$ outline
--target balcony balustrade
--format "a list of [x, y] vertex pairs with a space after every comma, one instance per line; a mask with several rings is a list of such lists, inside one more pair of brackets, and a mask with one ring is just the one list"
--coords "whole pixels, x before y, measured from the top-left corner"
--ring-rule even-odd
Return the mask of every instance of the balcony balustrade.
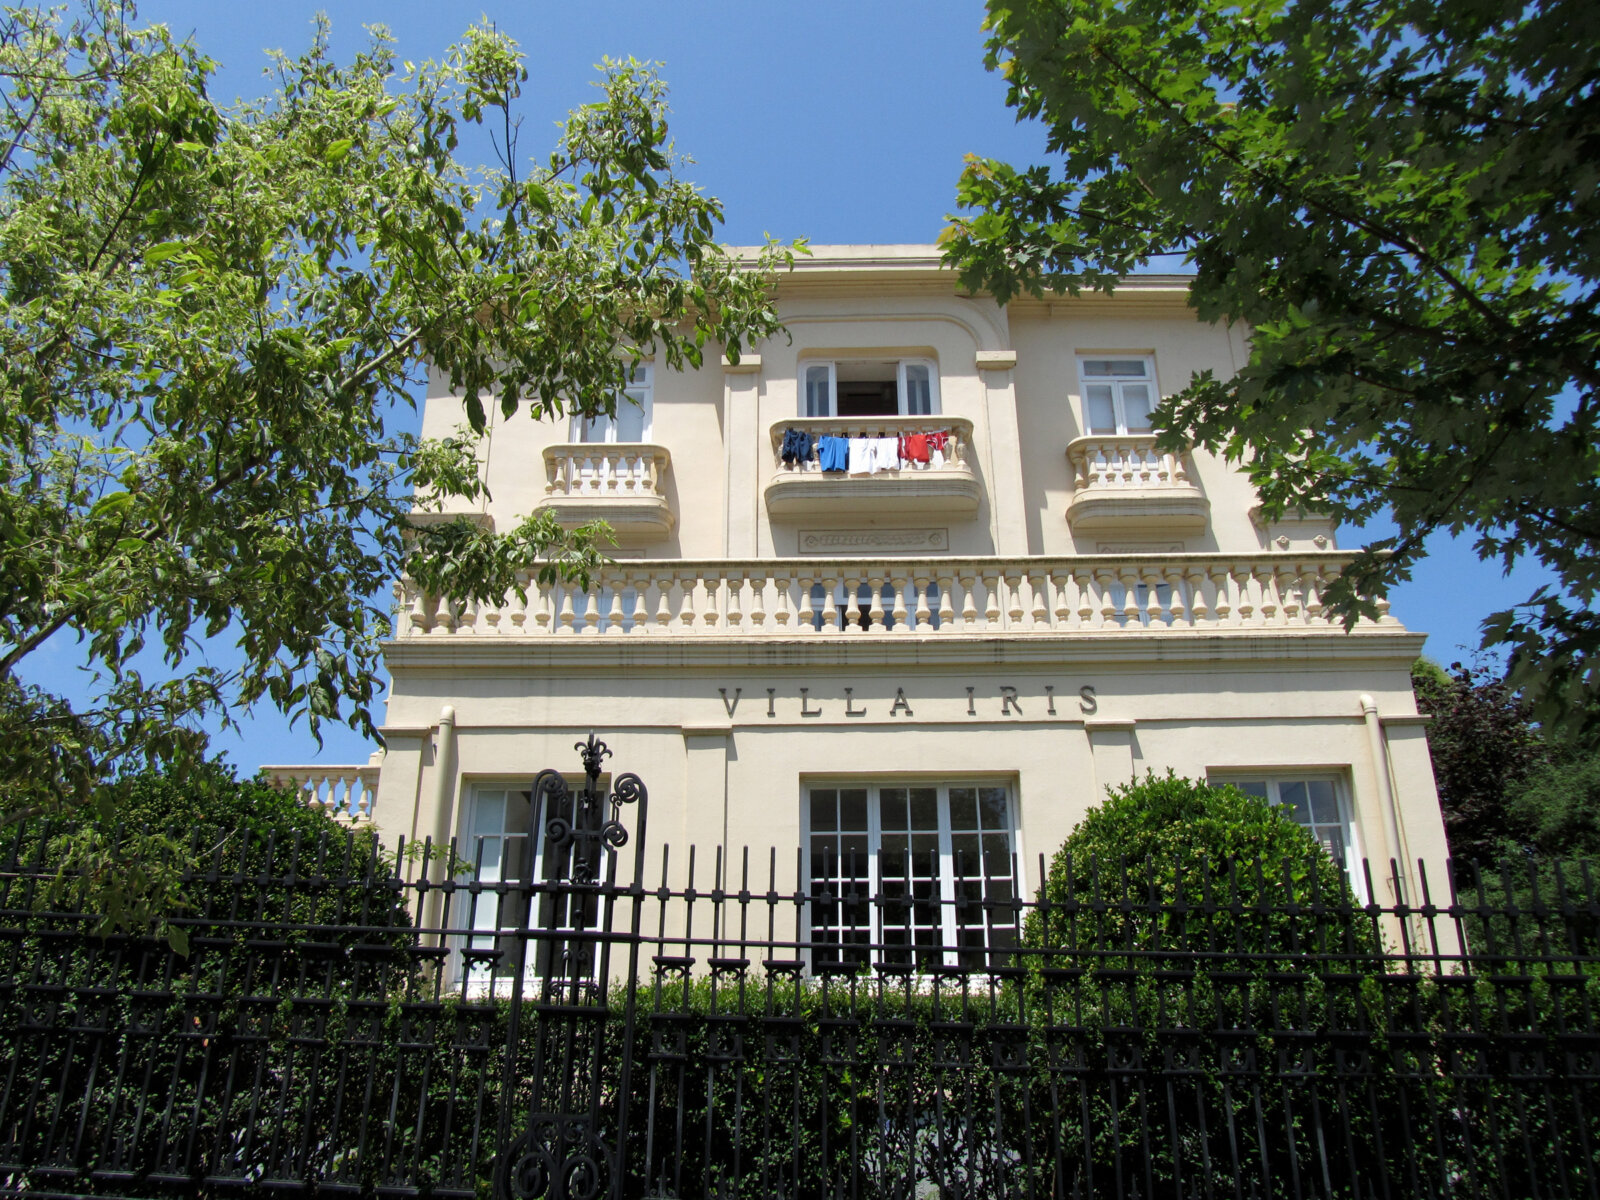
[[[1154, 630], [1216, 634], [1339, 628], [1326, 612], [1321, 597], [1352, 556], [1335, 552], [1293, 556], [1231, 556], [1211, 554], [1002, 559], [683, 561], [625, 561], [603, 569], [587, 590], [575, 584], [542, 585], [524, 576], [527, 598], [496, 606], [441, 600], [403, 579], [397, 587], [396, 638], [475, 637], [691, 637], [784, 638], [879, 636], [1031, 636], [1096, 633], [1130, 636]], [[1381, 600], [1379, 625], [1395, 626]]]
[[1158, 451], [1155, 435], [1083, 436], [1070, 442], [1065, 452], [1073, 470], [1073, 494], [1067, 508], [1066, 518], [1075, 533], [1156, 533], [1184, 536], [1204, 532], [1209, 514], [1208, 500], [1193, 482], [1186, 456]]
[[358, 824], [372, 819], [377, 784], [381, 766], [378, 761], [362, 765], [284, 765], [262, 766], [261, 771], [273, 786], [296, 791], [308, 806], [325, 812], [347, 823]]
[[[973, 425], [969, 419], [937, 415], [922, 416], [789, 419], [771, 426], [771, 441], [776, 473], [764, 488], [767, 507], [772, 518], [900, 513], [972, 516], [978, 512], [983, 490], [970, 464]], [[929, 463], [905, 463], [863, 475], [821, 470], [817, 461], [786, 465], [780, 454], [787, 430], [800, 429], [816, 440], [822, 437], [896, 439], [908, 434], [946, 433], [944, 448], [930, 455]]]
[[661, 485], [670, 465], [670, 452], [663, 446], [645, 443], [572, 443], [549, 446], [543, 451], [547, 481], [540, 507], [554, 509], [559, 522], [568, 528], [601, 518], [611, 526], [619, 545], [636, 546], [661, 542], [670, 537], [676, 520]]

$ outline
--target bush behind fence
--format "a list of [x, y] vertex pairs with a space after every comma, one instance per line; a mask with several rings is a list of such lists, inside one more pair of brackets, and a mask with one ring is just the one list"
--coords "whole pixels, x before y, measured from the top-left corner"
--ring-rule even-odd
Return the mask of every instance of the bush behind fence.
[[[912, 904], [902, 889], [850, 897], [779, 882], [776, 859], [679, 883], [651, 880], [484, 879], [474, 866], [382, 850], [371, 837], [193, 839], [211, 852], [185, 874], [187, 956], [157, 937], [95, 936], [96, 919], [57, 901], [49, 829], [17, 835], [0, 864], [0, 1033], [12, 1050], [0, 1081], [0, 1191], [158, 1196], [301, 1191], [420, 1195], [862, 1197], [1600, 1196], [1600, 893], [1584, 868], [1525, 862], [1475, 874], [1408, 904], [1360, 904], [1312, 871], [1275, 880], [1250, 862], [1202, 863], [1189, 892], [1160, 893], [1148, 864], [1088, 862], [1052, 901], [935, 901], [964, 908], [959, 928], [1024, 929], [1022, 941], [961, 946], [905, 942]], [[813, 934], [813, 915], [836, 903], [864, 903], [879, 912], [876, 941], [849, 946]]]

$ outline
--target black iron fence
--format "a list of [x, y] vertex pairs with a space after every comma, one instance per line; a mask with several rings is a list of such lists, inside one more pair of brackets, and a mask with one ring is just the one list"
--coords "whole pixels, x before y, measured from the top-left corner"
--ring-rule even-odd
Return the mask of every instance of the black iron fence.
[[[1043, 901], [992, 887], [937, 893], [771, 853], [681, 864], [643, 852], [645, 789], [629, 775], [598, 788], [601, 747], [590, 746], [588, 786], [575, 792], [549, 772], [533, 788], [524, 867], [485, 866], [481, 844], [412, 856], [357, 833], [283, 843], [194, 836], [185, 955], [158, 938], [94, 935], [94, 918], [45, 902], [53, 875], [50, 830], [19, 832], [0, 859], [0, 1192], [142, 1195], [296, 1192], [545, 1198], [652, 1197], [1600, 1197], [1600, 892], [1583, 869], [1523, 863], [1451, 883], [1418, 877], [1409, 903], [1361, 903], [1318, 871], [1268, 873], [1249, 863], [1216, 864], [1173, 885], [1148, 864], [1083, 863]], [[908, 933], [956, 928], [954, 945]]]

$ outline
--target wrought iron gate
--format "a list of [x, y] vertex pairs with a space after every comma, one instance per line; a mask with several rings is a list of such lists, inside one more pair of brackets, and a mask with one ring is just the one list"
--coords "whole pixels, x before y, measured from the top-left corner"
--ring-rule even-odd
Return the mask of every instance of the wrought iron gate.
[[[578, 746], [585, 769], [583, 788], [574, 792], [558, 770], [544, 770], [533, 784], [528, 827], [529, 864], [516, 901], [520, 918], [513, 923], [511, 987], [494, 1171], [494, 1194], [504, 1200], [590, 1200], [621, 1195], [635, 1032], [634, 993], [628, 982], [637, 976], [647, 790], [636, 774], [621, 774], [601, 788], [602, 767], [611, 750], [592, 735]], [[618, 851], [634, 840], [634, 877], [629, 885], [617, 885]], [[625, 805], [637, 813], [632, 836], [622, 820]], [[620, 1024], [612, 1018], [614, 1003], [625, 1009]], [[613, 963], [614, 952], [625, 951], [628, 961]]]

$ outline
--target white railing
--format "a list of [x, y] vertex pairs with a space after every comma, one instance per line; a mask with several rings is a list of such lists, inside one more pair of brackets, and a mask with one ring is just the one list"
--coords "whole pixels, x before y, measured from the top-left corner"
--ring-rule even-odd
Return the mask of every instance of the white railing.
[[[1212, 554], [1001, 559], [635, 561], [614, 563], [601, 571], [587, 590], [576, 584], [541, 585], [524, 575], [526, 603], [513, 596], [502, 606], [441, 600], [403, 579], [397, 586], [397, 639], [472, 635], [535, 638], [570, 636], [815, 637], [901, 635], [1041, 635], [1098, 631], [1128, 634], [1149, 630], [1216, 632], [1334, 627], [1323, 605], [1322, 594], [1352, 556], [1338, 551], [1300, 555], [1231, 556]], [[1381, 624], [1396, 625], [1380, 600]]]
[[784, 464], [781, 452], [785, 434], [790, 429], [799, 429], [810, 435], [814, 446], [817, 439], [824, 437], [855, 438], [898, 438], [907, 434], [946, 434], [942, 449], [930, 452], [930, 461], [905, 463], [889, 470], [901, 474], [944, 469], [968, 471], [973, 424], [969, 419], [937, 415], [929, 416], [893, 416], [791, 419], [774, 424], [770, 431], [774, 460], [779, 471], [793, 473], [820, 472], [819, 462], [814, 460], [797, 464]]
[[661, 498], [661, 481], [670, 464], [670, 454], [664, 446], [642, 443], [572, 443], [549, 446], [543, 452], [547, 478], [545, 491], [547, 497], [588, 499], [622, 497]]
[[307, 805], [345, 821], [357, 823], [372, 820], [380, 766], [374, 762], [364, 765], [265, 765], [260, 769], [271, 785], [296, 791]]
[[1092, 436], [1077, 438], [1068, 444], [1066, 454], [1074, 474], [1074, 489], [1079, 492], [1092, 489], [1152, 489], [1193, 487], [1184, 456], [1157, 451], [1156, 436], [1152, 435]]

